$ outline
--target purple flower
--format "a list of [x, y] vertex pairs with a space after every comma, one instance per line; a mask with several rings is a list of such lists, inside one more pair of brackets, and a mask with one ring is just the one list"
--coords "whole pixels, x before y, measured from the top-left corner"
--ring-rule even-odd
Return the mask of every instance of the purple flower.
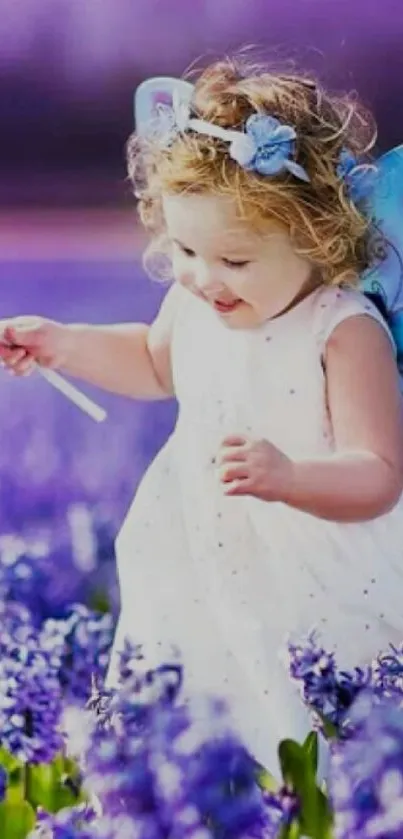
[[119, 681], [120, 685], [124, 684], [134, 676], [135, 678], [139, 668], [139, 662], [144, 662], [144, 656], [141, 645], [135, 644], [127, 638], [125, 638], [123, 648], [119, 653]]
[[87, 805], [80, 805], [74, 808], [61, 810], [55, 816], [39, 810], [37, 816], [37, 822], [34, 831], [29, 835], [28, 839], [97, 839], [98, 834], [95, 828], [95, 814], [92, 808]]
[[48, 616], [63, 617], [67, 607], [79, 594], [81, 599], [86, 598], [88, 585], [85, 575], [75, 566], [69, 535], [59, 529], [55, 539], [55, 534], [47, 533], [37, 540], [25, 541], [21, 538], [10, 538], [3, 540], [3, 546], [0, 550], [0, 584], [2, 597], [8, 601], [23, 603], [29, 610], [35, 623], [39, 627]]
[[4, 800], [6, 792], [8, 779], [7, 777], [7, 773], [6, 772], [2, 766], [0, 766], [0, 802]]
[[[224, 838], [236, 839], [247, 835], [260, 836], [268, 823], [263, 795], [256, 782], [256, 772], [254, 763], [242, 744], [227, 726], [225, 709], [222, 703], [215, 701], [202, 703], [197, 707], [179, 701], [182, 674], [178, 665], [165, 664], [153, 671], [144, 669], [144, 661], [135, 647], [133, 665], [127, 668], [131, 650], [127, 646], [124, 667], [130, 671], [121, 691], [109, 697], [108, 725], [103, 707], [102, 724], [94, 720], [83, 755], [83, 764], [89, 790], [99, 801], [105, 818], [115, 819], [125, 816], [134, 820], [142, 836], [157, 839], [171, 835], [177, 839], [208, 835], [207, 826]], [[133, 670], [136, 659], [140, 664], [138, 672]]]
[[398, 647], [390, 645], [390, 652], [380, 655], [374, 662], [372, 668], [372, 677], [374, 688], [379, 695], [385, 698], [391, 697], [396, 701], [403, 702], [403, 643]]
[[129, 815], [121, 814], [114, 818], [97, 813], [88, 805], [80, 805], [76, 807], [62, 810], [55, 814], [51, 814], [38, 810], [36, 826], [26, 839], [135, 839], [156, 839], [147, 820], [136, 819], [136, 822]]
[[210, 739], [201, 746], [184, 765], [186, 800], [196, 808], [200, 814], [202, 822], [206, 820], [211, 821], [213, 832], [226, 839], [247, 836], [252, 829], [254, 836], [265, 835], [268, 824], [266, 809], [262, 793], [256, 784], [255, 769], [250, 756], [237, 737], [230, 732], [223, 731], [221, 735]]
[[403, 832], [403, 713], [390, 700], [380, 704], [370, 693], [360, 695], [351, 712], [351, 717], [354, 733], [349, 739], [334, 746], [332, 751], [330, 775], [330, 794], [335, 816], [335, 838], [342, 839], [401, 839]]
[[93, 681], [103, 680], [106, 673], [113, 636], [113, 620], [109, 614], [96, 614], [82, 604], [74, 604], [70, 608], [66, 618], [62, 620], [49, 620], [45, 622], [41, 638], [50, 640], [53, 648], [57, 647], [60, 658], [59, 677], [65, 696], [72, 700], [88, 700], [91, 693], [91, 686]]
[[[1, 745], [23, 762], [42, 763], [50, 762], [60, 750], [63, 744], [60, 729], [62, 709], [62, 694], [57, 672], [58, 658], [54, 659], [51, 652], [42, 649], [39, 638], [31, 624], [10, 619], [8, 625], [3, 626], [0, 636], [0, 741]], [[15, 618], [16, 607], [12, 610]]]
[[24, 604], [15, 602], [0, 598], [0, 650], [3, 644], [7, 644], [10, 638], [23, 643], [34, 634], [34, 629], [31, 612]]
[[291, 826], [293, 820], [297, 818], [299, 814], [299, 802], [297, 797], [293, 791], [286, 786], [282, 786], [277, 792], [264, 792], [264, 800], [267, 811], [267, 823], [265, 833], [266, 839], [276, 839]]
[[315, 633], [311, 633], [307, 638], [298, 643], [289, 642], [288, 646], [289, 670], [291, 677], [298, 685], [303, 702], [312, 710], [313, 714], [315, 727], [326, 728], [326, 722], [334, 729], [334, 733], [345, 736], [348, 732], [346, 720], [346, 714], [359, 693], [371, 683], [371, 670], [364, 671], [358, 667], [352, 672], [338, 670], [333, 653], [327, 653], [317, 642]]

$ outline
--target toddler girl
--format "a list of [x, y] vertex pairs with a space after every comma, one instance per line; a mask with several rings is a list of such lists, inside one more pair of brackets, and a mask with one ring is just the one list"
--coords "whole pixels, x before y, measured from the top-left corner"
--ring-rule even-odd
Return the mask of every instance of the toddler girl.
[[324, 643], [345, 667], [366, 664], [380, 650], [403, 638], [403, 449], [401, 400], [393, 339], [379, 310], [356, 288], [361, 273], [370, 266], [374, 233], [366, 208], [363, 174], [374, 130], [370, 117], [354, 102], [334, 97], [308, 79], [250, 70], [226, 60], [204, 70], [193, 88], [178, 81], [172, 107], [164, 104], [128, 143], [128, 162], [143, 222], [152, 235], [152, 253], [168, 255], [173, 280], [154, 323], [105, 327], [57, 324], [37, 317], [2, 322], [1, 358], [17, 373], [29, 372], [34, 360], [119, 393], [143, 399], [178, 398], [179, 412], [176, 429], [144, 477], [117, 541], [122, 610], [114, 648], [118, 652], [126, 635], [142, 645], [151, 666], [180, 654], [184, 662], [187, 691], [209, 691], [228, 697], [237, 725], [258, 761], [273, 769], [279, 738], [304, 735], [309, 722], [279, 657], [287, 635], [318, 628]]

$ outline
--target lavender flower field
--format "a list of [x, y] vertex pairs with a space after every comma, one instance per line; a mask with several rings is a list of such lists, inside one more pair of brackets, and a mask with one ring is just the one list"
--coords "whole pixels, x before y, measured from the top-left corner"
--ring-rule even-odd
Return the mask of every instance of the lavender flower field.
[[[116, 610], [117, 598], [113, 558], [114, 538], [140, 478], [148, 464], [171, 430], [175, 416], [175, 405], [166, 403], [142, 404], [86, 388], [86, 392], [107, 409], [109, 418], [102, 424], [96, 424], [38, 376], [17, 380], [0, 371], [1, 404], [0, 417], [1, 448], [0, 458], [0, 585], [11, 586], [13, 594], [35, 602], [35, 609], [45, 617], [60, 615], [64, 605], [76, 600], [89, 603], [108, 600]], [[151, 320], [164, 290], [145, 277], [139, 264], [132, 262], [107, 263], [59, 261], [54, 262], [1, 263], [2, 317], [26, 313], [35, 313], [66, 321], [113, 322], [135, 319]]]
[[[135, 402], [77, 383], [108, 412], [107, 421], [97, 425], [38, 375], [16, 380], [0, 367], [0, 839], [403, 839], [403, 647], [386, 649], [370, 666], [347, 671], [316, 635], [292, 639], [283, 652], [291, 683], [310, 713], [311, 730], [303, 743], [287, 739], [279, 743], [277, 768], [259, 766], [240, 739], [221, 697], [202, 696], [186, 701], [186, 673], [177, 655], [151, 671], [140, 637], [121, 651], [119, 685], [112, 690], [105, 681], [119, 604], [114, 552], [114, 540], [142, 475], [175, 424], [176, 404]], [[379, 152], [402, 143], [403, 7], [397, 0], [230, 1], [186, 0], [3, 0], [0, 35], [1, 50], [2, 138], [0, 208], [0, 318], [32, 313], [66, 321], [101, 323], [152, 319], [165, 289], [146, 278], [139, 255], [142, 245], [126, 171], [124, 146], [133, 126], [133, 93], [139, 83], [152, 76], [179, 75], [208, 58], [257, 45], [256, 59], [316, 73], [336, 91], [355, 89], [374, 111], [379, 125]]]
[[[150, 671], [143, 648], [127, 643], [121, 655], [119, 688], [106, 690], [105, 679], [118, 604], [114, 557], [114, 538], [143, 471], [174, 426], [175, 404], [142, 404], [85, 388], [108, 412], [107, 422], [97, 425], [39, 377], [17, 380], [1, 372], [0, 536], [0, 839], [251, 839], [400, 839], [403, 835], [403, 648], [386, 651], [365, 671], [345, 672], [315, 636], [290, 642], [287, 652], [290, 678], [312, 716], [312, 731], [303, 744], [288, 739], [279, 744], [280, 780], [270, 774], [270, 767], [259, 767], [229, 723], [229, 715], [220, 697], [202, 697], [191, 703], [184, 700], [185, 673], [176, 659]], [[67, 321], [112, 322], [138, 319], [150, 320], [164, 291], [145, 277], [139, 262], [68, 261], [2, 262], [2, 315], [41, 314]], [[318, 777], [318, 744], [327, 741], [329, 768], [325, 785]]]

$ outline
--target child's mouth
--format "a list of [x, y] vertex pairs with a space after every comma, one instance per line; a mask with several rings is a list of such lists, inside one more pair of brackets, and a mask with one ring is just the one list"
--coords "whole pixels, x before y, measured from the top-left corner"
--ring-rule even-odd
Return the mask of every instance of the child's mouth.
[[228, 314], [235, 310], [239, 305], [242, 301], [238, 299], [228, 303], [218, 300], [214, 300], [213, 305], [214, 309], [221, 314]]

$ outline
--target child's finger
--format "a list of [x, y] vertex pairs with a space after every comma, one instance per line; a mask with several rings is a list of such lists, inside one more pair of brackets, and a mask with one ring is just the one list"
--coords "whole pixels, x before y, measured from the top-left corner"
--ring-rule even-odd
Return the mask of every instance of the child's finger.
[[229, 435], [223, 439], [222, 443], [222, 447], [230, 447], [234, 446], [236, 447], [245, 445], [248, 441], [244, 435], [239, 435], [233, 434], [235, 435]]
[[35, 360], [29, 354], [13, 369], [14, 374], [18, 376], [27, 376], [34, 372], [37, 366]]
[[3, 339], [5, 343], [11, 346], [15, 346], [17, 343], [15, 333], [15, 328], [8, 326], [4, 328], [3, 335]]
[[250, 490], [250, 484], [248, 479], [236, 479], [231, 482], [224, 484], [223, 491], [226, 496], [241, 496], [248, 495], [252, 494]]
[[36, 325], [32, 325], [30, 326], [22, 327], [9, 326], [4, 329], [4, 338], [6, 342], [12, 345], [33, 348], [40, 348], [43, 338], [41, 327]]
[[238, 465], [225, 466], [220, 469], [219, 472], [220, 481], [223, 483], [228, 483], [235, 480], [242, 480], [247, 478], [249, 473], [245, 465], [243, 464], [236, 464]]
[[14, 349], [9, 348], [6, 351], [1, 353], [1, 357], [6, 366], [13, 369], [27, 356], [26, 350], [22, 348]]
[[5, 345], [0, 343], [0, 358], [4, 364], [7, 364], [9, 360], [12, 356], [15, 351], [16, 350]]
[[218, 459], [221, 464], [232, 462], [239, 462], [244, 461], [246, 457], [246, 453], [244, 448], [240, 446], [236, 447], [237, 446], [228, 446], [222, 448], [218, 456]]

